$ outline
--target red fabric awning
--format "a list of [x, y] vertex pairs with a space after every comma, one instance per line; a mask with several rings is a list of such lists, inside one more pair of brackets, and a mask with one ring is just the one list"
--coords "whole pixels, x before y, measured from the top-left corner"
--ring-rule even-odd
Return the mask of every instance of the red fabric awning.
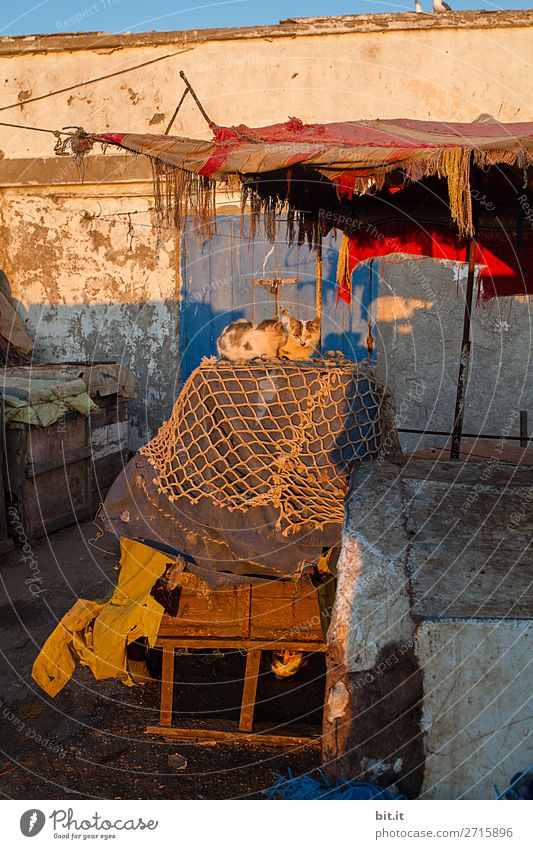
[[97, 137], [101, 140], [155, 158], [164, 163], [216, 179], [235, 175], [258, 174], [287, 168], [297, 163], [309, 165], [318, 170], [323, 170], [333, 179], [346, 181], [345, 171], [368, 175], [377, 169], [385, 167], [402, 167], [434, 157], [436, 153], [457, 149], [476, 152], [485, 161], [513, 163], [521, 153], [527, 158], [533, 156], [533, 122], [506, 124], [497, 122], [477, 123], [451, 123], [402, 119], [342, 122], [327, 124], [304, 124], [295, 117], [287, 122], [259, 128], [251, 128], [244, 125], [229, 128], [214, 127], [214, 139], [207, 141], [148, 134], [105, 133]]
[[[472, 212], [470, 190], [470, 165], [472, 161], [485, 170], [492, 165], [514, 165], [525, 168], [533, 163], [533, 122], [505, 124], [496, 121], [461, 123], [399, 119], [343, 122], [328, 124], [305, 124], [295, 117], [286, 122], [258, 128], [214, 126], [212, 140], [198, 140], [147, 134], [106, 133], [92, 138], [148, 156], [161, 164], [213, 180], [242, 179], [278, 172], [285, 175], [291, 166], [300, 165], [319, 173], [334, 184], [339, 198], [345, 199], [382, 189], [386, 176], [397, 170], [408, 184], [433, 175], [448, 180], [449, 210], [458, 230], [436, 226], [425, 231], [401, 222], [391, 224], [384, 235], [396, 245], [396, 251], [464, 261], [464, 242], [460, 237], [472, 232]], [[485, 265], [482, 293], [484, 299], [500, 295], [533, 293], [533, 261], [532, 216], [527, 215], [527, 228], [519, 246], [516, 232], [497, 232], [497, 226], [479, 235], [479, 263]], [[350, 246], [350, 264], [389, 252], [382, 237], [374, 238], [364, 231], [352, 235]], [[524, 199], [516, 197], [516, 210]]]
[[[349, 259], [346, 277], [339, 282], [338, 298], [351, 304], [351, 277], [358, 264], [375, 257], [384, 257], [393, 254], [405, 254], [466, 263], [465, 242], [460, 242], [450, 228], [438, 225], [422, 228], [408, 222], [396, 222], [386, 236], [364, 230], [352, 232], [349, 243]], [[533, 264], [520, 262], [515, 239], [512, 235], [496, 231], [481, 230], [478, 235], [477, 244], [476, 263], [482, 267], [478, 279], [480, 300], [485, 301], [497, 296], [533, 295]], [[533, 231], [529, 230], [525, 235], [525, 245], [521, 252], [526, 256], [533, 259]]]

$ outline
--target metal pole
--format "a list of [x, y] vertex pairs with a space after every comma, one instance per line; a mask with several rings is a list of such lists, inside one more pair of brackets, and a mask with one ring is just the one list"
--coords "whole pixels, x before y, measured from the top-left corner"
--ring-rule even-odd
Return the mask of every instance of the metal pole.
[[209, 126], [211, 128], [215, 126], [214, 122], [210, 119], [200, 101], [193, 88], [189, 82], [184, 72], [180, 70], [180, 76], [183, 80], [186, 85], [188, 90], [193, 98], [199, 110]]
[[174, 112], [164, 132], [164, 135], [168, 135], [173, 124], [175, 120], [186, 97], [190, 90], [188, 86], [187, 86], [184, 91]]
[[316, 251], [316, 304], [315, 308], [316, 316], [319, 320], [320, 328], [320, 332], [318, 348], [320, 354], [321, 353], [322, 339], [322, 237], [320, 236]]
[[466, 292], [462, 343], [457, 388], [455, 411], [450, 454], [450, 459], [458, 459], [460, 452], [464, 413], [464, 409], [467, 385], [471, 348], [470, 332], [471, 328], [471, 315], [474, 286], [476, 255], [476, 241], [474, 237], [470, 237], [467, 247], [468, 274]]
[[520, 447], [528, 447], [528, 412], [524, 410], [520, 410]]

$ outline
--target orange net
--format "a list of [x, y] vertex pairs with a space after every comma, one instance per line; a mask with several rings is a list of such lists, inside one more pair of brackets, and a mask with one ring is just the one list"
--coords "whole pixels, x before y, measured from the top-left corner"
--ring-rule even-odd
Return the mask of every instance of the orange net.
[[244, 364], [205, 358], [184, 385], [171, 416], [152, 441], [140, 449], [157, 473], [153, 484], [173, 502], [184, 495], [194, 504], [206, 496], [216, 505], [231, 511], [272, 504], [279, 512], [277, 527], [285, 535], [305, 527], [320, 529], [327, 523], [343, 521], [343, 506], [349, 468], [354, 461], [376, 459], [380, 454], [400, 450], [392, 422], [394, 413], [390, 395], [375, 376], [373, 367], [342, 359], [326, 359], [303, 362], [276, 360], [255, 360]]

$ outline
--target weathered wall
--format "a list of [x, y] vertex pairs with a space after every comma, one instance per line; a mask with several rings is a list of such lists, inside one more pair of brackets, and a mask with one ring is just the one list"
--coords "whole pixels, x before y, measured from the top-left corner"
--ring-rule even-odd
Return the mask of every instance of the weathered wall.
[[[101, 34], [0, 39], [0, 87], [5, 105], [173, 53], [179, 54], [126, 74], [2, 112], [4, 121], [53, 128], [76, 124], [91, 130], [163, 131], [183, 87], [177, 72], [184, 68], [210, 114], [217, 122], [260, 124], [281, 120], [294, 113], [306, 121], [404, 116], [468, 121], [485, 111], [507, 121], [533, 119], [529, 88], [533, 12], [474, 13], [445, 16], [383, 15], [287, 22], [280, 26], [255, 29], [107, 36]], [[144, 162], [112, 153], [90, 155], [83, 185], [71, 161], [53, 157], [53, 136], [0, 127], [1, 261], [36, 339], [39, 358], [122, 358], [138, 374], [147, 405], [147, 423], [142, 420], [142, 401], [134, 409], [134, 445], [146, 439], [168, 412], [175, 394], [176, 364], [179, 346], [179, 256], [171, 234], [158, 251], [149, 213], [133, 216], [134, 238], [130, 246], [127, 217], [114, 214], [150, 207], [150, 176]], [[205, 124], [189, 97], [173, 127], [175, 134], [209, 135]], [[483, 343], [496, 357], [502, 340], [518, 342], [517, 305], [507, 333], [492, 333], [489, 317]], [[408, 353], [389, 350], [389, 378], [401, 395], [399, 372], [407, 365]], [[459, 306], [443, 316], [443, 332], [455, 343]], [[425, 331], [426, 308], [416, 310], [417, 342]], [[450, 397], [444, 395], [439, 418], [449, 424]], [[85, 222], [80, 215], [84, 209], [111, 219]], [[431, 367], [430, 383], [441, 367], [437, 361]], [[516, 393], [514, 386], [505, 396], [506, 405]], [[480, 394], [485, 397], [488, 385], [480, 383]]]
[[526, 770], [531, 765], [533, 596], [528, 558], [532, 531], [533, 470], [475, 460], [447, 462], [411, 458], [362, 464], [353, 469], [347, 500], [338, 571], [337, 591], [328, 636], [326, 692], [323, 727], [323, 766], [333, 777], [351, 776], [397, 784], [406, 795], [435, 799], [495, 799], [494, 784], [506, 790], [514, 774]]
[[[114, 360], [129, 366], [140, 379], [141, 397], [131, 403], [131, 439], [133, 447], [144, 442], [168, 415], [176, 392], [179, 339], [178, 258], [173, 235], [164, 234], [159, 249], [148, 211], [143, 217], [146, 226], [137, 226], [132, 237], [128, 234], [128, 219], [111, 215], [122, 210], [141, 209], [149, 206], [149, 198], [116, 188], [106, 192], [105, 186], [86, 186], [84, 192], [51, 195], [48, 191], [27, 193], [5, 190], [0, 199], [0, 264], [6, 273], [35, 342], [36, 362]], [[97, 220], [86, 219], [86, 211], [98, 214], [101, 208], [103, 216]]]
[[[399, 257], [400, 264], [380, 262], [378, 297], [371, 308], [377, 319], [377, 359], [379, 372], [393, 393], [396, 402], [398, 427], [402, 428], [450, 432], [453, 425], [457, 381], [463, 324], [467, 267], [426, 259]], [[464, 422], [464, 432], [517, 436], [519, 432], [519, 409], [531, 410], [533, 395], [533, 360], [531, 348], [532, 307], [529, 297], [498, 298], [476, 305], [472, 312], [472, 350]], [[407, 451], [442, 444], [445, 440], [439, 437], [401, 434], [402, 445]]]
[[533, 700], [529, 668], [532, 654], [533, 629], [532, 620], [500, 621], [459, 620], [452, 622], [426, 622], [419, 625], [415, 639], [417, 658], [424, 671], [425, 689], [421, 723], [425, 733], [426, 752], [424, 782], [420, 795], [423, 799], [495, 799], [495, 785], [502, 792], [508, 787], [515, 773], [528, 768], [533, 761], [533, 747], [531, 739], [531, 719]]

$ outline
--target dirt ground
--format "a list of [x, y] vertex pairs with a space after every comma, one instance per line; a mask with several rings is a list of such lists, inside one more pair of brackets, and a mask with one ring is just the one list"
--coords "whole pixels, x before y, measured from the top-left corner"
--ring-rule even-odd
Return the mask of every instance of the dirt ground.
[[[27, 799], [78, 798], [165, 798], [188, 799], [264, 798], [263, 791], [272, 785], [275, 773], [291, 771], [295, 776], [317, 769], [321, 754], [307, 747], [283, 753], [247, 745], [181, 744], [146, 734], [146, 726], [157, 722], [159, 687], [156, 679], [147, 685], [128, 688], [114, 680], [96, 682], [89, 670], [78, 668], [68, 685], [52, 700], [31, 679], [31, 667], [39, 649], [60, 618], [80, 596], [92, 599], [105, 597], [114, 586], [116, 558], [93, 547], [88, 541], [96, 535], [93, 523], [84, 523], [31, 543], [34, 558], [39, 568], [39, 583], [35, 583], [36, 569], [30, 573], [20, 548], [5, 557], [0, 568], [0, 706], [1, 720], [0, 793], [3, 798]], [[208, 652], [177, 656], [175, 702], [186, 721], [215, 722], [219, 727], [238, 716], [245, 659], [238, 651], [216, 656]], [[319, 733], [324, 681], [324, 660], [313, 656], [295, 678], [277, 681], [265, 662], [261, 670], [256, 717], [259, 723], [271, 725], [282, 723], [288, 734], [295, 729], [293, 722], [310, 724]], [[177, 753], [186, 758], [186, 768], [177, 772], [168, 756]], [[157, 675], [158, 655], [151, 658], [151, 671]]]

